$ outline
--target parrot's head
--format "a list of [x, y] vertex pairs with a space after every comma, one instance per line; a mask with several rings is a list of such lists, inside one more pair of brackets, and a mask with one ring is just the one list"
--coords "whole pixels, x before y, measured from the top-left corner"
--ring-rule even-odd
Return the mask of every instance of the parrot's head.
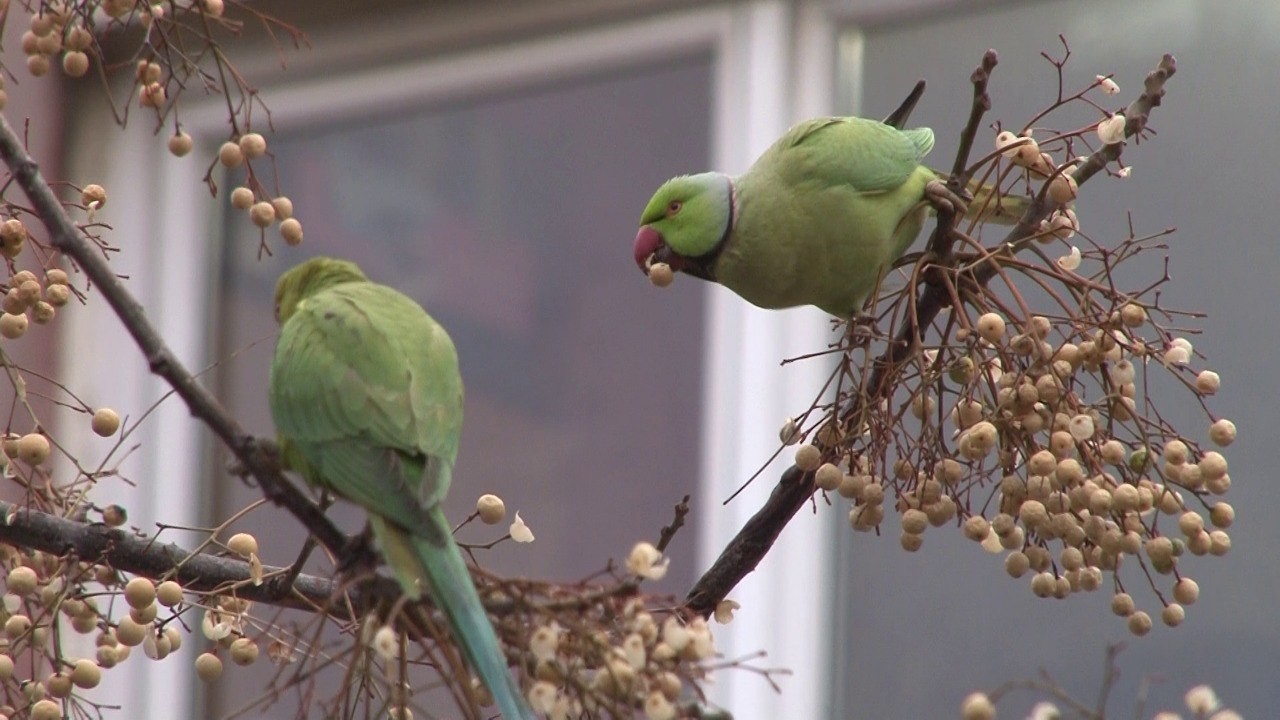
[[308, 297], [328, 287], [349, 282], [366, 282], [367, 278], [358, 266], [350, 261], [326, 257], [317, 257], [308, 260], [292, 268], [281, 275], [277, 282], [275, 290], [275, 313], [277, 321], [282, 325], [295, 313], [300, 303]]
[[719, 173], [704, 173], [673, 178], [662, 185], [647, 204], [641, 219], [641, 226], [634, 243], [634, 258], [641, 271], [647, 273], [652, 263], [667, 263], [672, 270], [681, 271], [706, 279], [712, 279], [712, 263], [729, 235], [733, 222], [733, 182], [729, 176]]

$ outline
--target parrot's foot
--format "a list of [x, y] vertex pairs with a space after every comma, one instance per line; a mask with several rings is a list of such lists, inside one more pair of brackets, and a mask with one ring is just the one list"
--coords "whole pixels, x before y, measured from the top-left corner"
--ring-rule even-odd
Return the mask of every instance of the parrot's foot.
[[[273, 438], [263, 437], [253, 437], [254, 451], [259, 454], [270, 464], [276, 467], [281, 467], [280, 450], [278, 443]], [[252, 471], [238, 458], [234, 458], [227, 463], [227, 472], [232, 475], [246, 479], [252, 475]]]
[[372, 575], [381, 560], [374, 546], [371, 526], [366, 525], [364, 530], [359, 534], [349, 537], [341, 552], [336, 570], [338, 575], [342, 577], [355, 578], [365, 575]]
[[926, 184], [924, 191], [925, 200], [933, 206], [937, 212], [950, 214], [957, 217], [963, 217], [967, 212], [968, 200], [951, 191], [943, 181], [933, 180]]
[[845, 336], [850, 346], [855, 347], [862, 347], [866, 345], [876, 336], [875, 319], [873, 315], [860, 311], [852, 316], [846, 323]]

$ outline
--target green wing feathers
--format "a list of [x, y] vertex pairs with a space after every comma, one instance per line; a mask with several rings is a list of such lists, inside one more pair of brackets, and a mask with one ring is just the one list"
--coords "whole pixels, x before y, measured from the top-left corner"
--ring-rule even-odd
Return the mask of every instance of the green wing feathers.
[[[303, 300], [282, 329], [272, 370], [270, 399], [278, 431], [314, 466], [314, 475], [323, 484], [340, 484], [332, 489], [374, 512], [394, 517], [406, 509], [405, 491], [427, 506], [439, 502], [447, 492], [460, 436], [462, 417], [462, 387], [455, 350], [447, 334], [414, 301], [389, 288], [371, 283], [352, 283], [335, 286]], [[386, 488], [388, 473], [403, 480], [406, 487]], [[433, 473], [422, 473], [428, 458], [435, 458]]]
[[764, 153], [750, 169], [736, 180], [737, 215], [731, 244], [723, 252], [715, 269], [716, 280], [756, 305], [770, 309], [812, 304], [834, 315], [847, 318], [856, 313], [882, 274], [918, 236], [925, 217], [924, 186], [936, 176], [919, 161], [933, 145], [933, 133], [925, 128], [903, 131], [876, 121], [853, 117], [816, 119], [796, 126]]
[[461, 431], [463, 392], [455, 348], [446, 332], [413, 300], [390, 288], [367, 281], [355, 264], [318, 257], [285, 273], [276, 287], [277, 317], [284, 321], [271, 368], [269, 400], [285, 463], [311, 481], [364, 508], [390, 567], [407, 595], [416, 598], [428, 592], [445, 615], [468, 661], [488, 686], [505, 718], [525, 720], [533, 718], [509, 672], [497, 640], [439, 504], [449, 489]]
[[835, 117], [810, 120], [796, 125], [758, 160], [755, 167], [774, 172], [785, 181], [820, 187], [844, 186], [859, 193], [875, 193], [893, 190], [905, 183], [934, 144], [933, 131], [927, 128], [900, 130], [877, 121], [855, 117]]

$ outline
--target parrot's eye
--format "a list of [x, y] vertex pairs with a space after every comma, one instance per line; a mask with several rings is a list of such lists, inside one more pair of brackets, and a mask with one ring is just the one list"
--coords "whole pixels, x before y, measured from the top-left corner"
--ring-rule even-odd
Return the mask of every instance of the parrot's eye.
[[679, 200], [674, 200], [669, 203], [667, 210], [667, 216], [673, 215], [679, 212], [683, 206], [683, 202]]

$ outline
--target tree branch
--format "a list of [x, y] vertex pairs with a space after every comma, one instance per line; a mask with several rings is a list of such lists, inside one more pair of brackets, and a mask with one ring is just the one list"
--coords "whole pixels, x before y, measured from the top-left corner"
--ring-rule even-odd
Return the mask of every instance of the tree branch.
[[[62, 556], [69, 554], [82, 561], [105, 564], [115, 569], [152, 578], [172, 577], [190, 592], [220, 593], [234, 591], [235, 597], [278, 606], [313, 611], [323, 606], [330, 614], [345, 616], [348, 605], [330, 602], [337, 588], [333, 580], [301, 573], [283, 590], [269, 580], [255, 586], [249, 563], [239, 559], [192, 552], [173, 543], [165, 543], [98, 523], [80, 522], [0, 501], [0, 542]], [[288, 572], [287, 568], [263, 567], [264, 576]]]
[[152, 372], [164, 379], [187, 405], [191, 413], [210, 428], [257, 481], [265, 498], [289, 511], [331, 552], [340, 556], [347, 538], [305, 494], [284, 478], [276, 458], [240, 426], [211, 393], [199, 384], [168, 347], [146, 317], [144, 309], [113, 273], [107, 261], [73, 222], [31, 158], [18, 135], [5, 117], [0, 114], [0, 157], [29, 199], [49, 234], [49, 242], [79, 266], [111, 306], [146, 357]]

